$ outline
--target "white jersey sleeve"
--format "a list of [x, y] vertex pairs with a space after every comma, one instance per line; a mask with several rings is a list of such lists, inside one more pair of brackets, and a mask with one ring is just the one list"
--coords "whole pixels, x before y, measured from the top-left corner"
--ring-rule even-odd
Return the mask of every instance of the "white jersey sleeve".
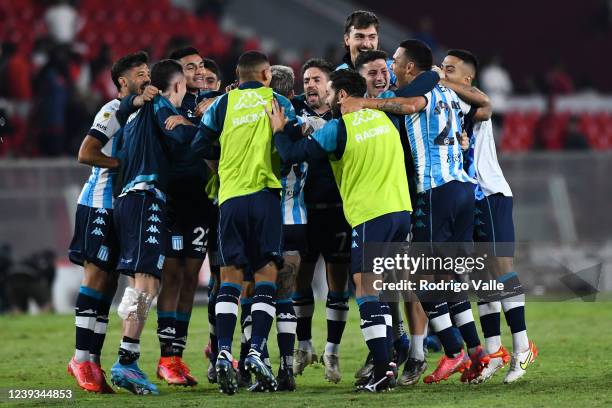
[[91, 128], [88, 134], [96, 138], [101, 141], [104, 146], [119, 129], [120, 125], [116, 117], [116, 113], [119, 106], [119, 100], [113, 100], [103, 106], [98, 113], [97, 113]]

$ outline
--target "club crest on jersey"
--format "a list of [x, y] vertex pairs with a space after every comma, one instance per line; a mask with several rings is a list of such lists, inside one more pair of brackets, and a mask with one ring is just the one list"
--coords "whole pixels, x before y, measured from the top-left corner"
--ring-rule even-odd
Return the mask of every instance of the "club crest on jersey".
[[97, 256], [100, 260], [105, 262], [108, 261], [109, 254], [109, 250], [107, 246], [101, 245], [98, 252]]
[[372, 120], [381, 118], [383, 113], [374, 110], [364, 109], [356, 112], [352, 120], [352, 126], [358, 126], [363, 123], [366, 123]]
[[251, 91], [245, 91], [240, 97], [238, 101], [234, 106], [234, 109], [238, 110], [243, 109], [247, 109], [254, 108], [258, 106], [265, 106], [266, 102], [257, 92]]
[[172, 249], [176, 251], [179, 251], [183, 249], [183, 237], [181, 236], [172, 236]]

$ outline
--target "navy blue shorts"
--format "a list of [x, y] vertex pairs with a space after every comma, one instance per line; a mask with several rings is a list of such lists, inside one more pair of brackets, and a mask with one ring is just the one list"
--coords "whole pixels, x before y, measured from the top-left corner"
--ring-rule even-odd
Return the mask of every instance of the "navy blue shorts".
[[283, 236], [283, 251], [298, 251], [301, 253], [306, 252], [308, 247], [307, 236], [307, 224], [286, 224], [282, 226]]
[[85, 261], [92, 263], [107, 272], [114, 271], [116, 266], [118, 254], [118, 244], [113, 221], [113, 211], [109, 209], [99, 208], [94, 208], [78, 204], [75, 219], [75, 231], [69, 249], [69, 259], [74, 263], [83, 266]]
[[418, 194], [414, 211], [412, 215], [413, 226], [412, 231], [412, 241], [417, 242], [440, 242], [459, 243], [472, 242], [474, 222], [474, 186], [470, 183], [452, 181], [443, 185]]
[[282, 226], [280, 202], [280, 195], [276, 192], [264, 190], [253, 194], [232, 198], [222, 203], [219, 209], [219, 229], [218, 233], [220, 266], [232, 266], [243, 267], [245, 272], [245, 280], [248, 280], [249, 271], [256, 272], [268, 263], [274, 262], [282, 266]]
[[364, 257], [364, 243], [407, 242], [409, 238], [411, 223], [411, 217], [409, 211], [403, 211], [386, 214], [378, 217], [357, 226], [352, 230], [351, 255], [351, 272], [352, 274], [364, 271], [363, 261]]
[[512, 215], [513, 201], [512, 197], [508, 197], [500, 193], [488, 196], [481, 200], [476, 201], [474, 213], [474, 241], [488, 243], [491, 245], [488, 249], [493, 255], [501, 257], [514, 257], [514, 249], [515, 237], [513, 220]]
[[350, 239], [351, 229], [346, 219], [341, 205], [336, 205], [330, 204], [329, 207], [322, 208], [312, 207], [308, 207], [307, 240], [307, 250], [302, 253], [302, 262], [316, 263], [321, 254], [327, 264], [348, 264], [350, 260]]
[[168, 194], [168, 199], [166, 208], [167, 212], [168, 239], [165, 251], [166, 256], [172, 258], [186, 258], [205, 259], [209, 238], [216, 236], [210, 234], [210, 225], [213, 220], [213, 211], [216, 211], [213, 204], [208, 198], [203, 190], [199, 191], [194, 189], [194, 192], [190, 194]]
[[165, 203], [148, 192], [131, 192], [115, 200], [114, 218], [120, 249], [119, 260], [117, 268], [120, 272], [132, 277], [135, 272], [149, 274], [161, 279], [165, 257], [163, 253], [166, 246], [165, 240], [167, 239]]

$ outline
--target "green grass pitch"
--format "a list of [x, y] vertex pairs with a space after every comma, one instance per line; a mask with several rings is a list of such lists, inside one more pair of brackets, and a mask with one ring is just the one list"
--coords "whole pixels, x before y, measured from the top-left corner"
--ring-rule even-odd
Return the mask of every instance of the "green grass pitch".
[[[390, 392], [376, 395], [357, 394], [352, 391], [353, 375], [365, 357], [366, 348], [359, 330], [357, 309], [353, 301], [342, 345], [340, 361], [344, 379], [336, 385], [325, 382], [321, 365], [308, 367], [303, 375], [297, 378], [298, 390], [293, 393], [252, 394], [243, 390], [231, 397], [219, 394], [217, 386], [207, 384], [205, 372], [208, 362], [204, 360], [202, 351], [208, 339], [206, 308], [194, 309], [185, 359], [200, 382], [196, 388], [177, 388], [163, 385], [154, 377], [159, 351], [155, 332], [156, 314], [152, 311], [143, 336], [140, 366], [160, 387], [161, 396], [138, 397], [122, 390], [115, 395], [88, 394], [80, 390], [66, 372], [66, 365], [74, 349], [74, 317], [69, 315], [15, 316], [0, 316], [0, 342], [3, 352], [0, 361], [0, 405], [15, 404], [6, 398], [7, 389], [73, 389], [76, 397], [70, 401], [22, 401], [21, 406], [72, 406], [95, 407], [101, 406], [208, 407], [332, 407], [341, 406], [432, 407], [441, 406], [464, 407], [579, 407], [612, 406], [612, 302], [590, 303], [574, 302], [552, 303], [528, 303], [527, 308], [528, 334], [540, 349], [539, 358], [524, 378], [511, 385], [502, 384], [503, 372], [484, 385], [471, 386], [460, 383], [458, 374], [445, 383], [431, 385], [419, 384], [413, 387], [400, 387]], [[119, 319], [113, 312], [103, 355], [103, 366], [108, 371], [115, 359], [120, 333]], [[319, 303], [316, 308], [313, 331], [316, 350], [321, 352], [325, 342], [324, 304]], [[270, 343], [273, 365], [277, 366], [276, 336], [273, 328]], [[505, 346], [512, 346], [507, 328], [502, 317], [502, 331]], [[430, 353], [428, 359], [431, 372], [440, 355]]]

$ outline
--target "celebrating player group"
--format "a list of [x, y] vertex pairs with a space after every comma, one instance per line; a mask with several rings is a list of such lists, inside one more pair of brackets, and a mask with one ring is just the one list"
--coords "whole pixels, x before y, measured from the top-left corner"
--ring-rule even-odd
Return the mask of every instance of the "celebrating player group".
[[[75, 309], [76, 347], [67, 369], [83, 390], [113, 394], [99, 362], [119, 273], [129, 277], [117, 311], [123, 323], [117, 360], [109, 370], [112, 383], [137, 395], [160, 393], [138, 365], [141, 335], [153, 302], [157, 298], [157, 333], [161, 350], [156, 376], [171, 385], [195, 386], [197, 382], [183, 358], [199, 272], [207, 254], [210, 263], [209, 306], [208, 381], [230, 396], [243, 387], [252, 392], [297, 390], [300, 374], [318, 359], [310, 332], [315, 305], [312, 284], [318, 256], [324, 257], [328, 289], [326, 303], [327, 341], [320, 355], [326, 381], [341, 382], [340, 346], [348, 316], [350, 294], [355, 296], [362, 334], [369, 352], [363, 365], [355, 375], [357, 392], [381, 392], [397, 386], [415, 386], [427, 368], [427, 344], [435, 337], [445, 352], [432, 373], [422, 378], [425, 384], [437, 383], [459, 372], [463, 383], [483, 383], [507, 365], [504, 383], [518, 381], [538, 354], [536, 346], [527, 338], [524, 296], [513, 263], [512, 193], [496, 158], [489, 97], [471, 84], [478, 72], [477, 58], [467, 50], [450, 50], [443, 61], [433, 61], [431, 49], [418, 40], [401, 41], [392, 56], [378, 49], [378, 18], [371, 12], [355, 11], [347, 18], [343, 33], [347, 54], [339, 67], [317, 57], [302, 65], [303, 94], [294, 94], [294, 71], [287, 66], [271, 66], [265, 53], [246, 51], [236, 63], [237, 82], [222, 90], [219, 66], [193, 48], [180, 48], [150, 68], [146, 52], [124, 55], [112, 65], [111, 74], [119, 94], [100, 109], [80, 148], [78, 161], [93, 167], [79, 197], [74, 235], [69, 252], [70, 260], [85, 267]], [[434, 301], [417, 291], [420, 302], [384, 302], [365, 281], [364, 244], [381, 243], [488, 243], [496, 255], [487, 260], [488, 274], [519, 294], [477, 304], [485, 343], [481, 343], [468, 297]], [[280, 360], [275, 376], [269, 359], [268, 336], [275, 321]], [[512, 338], [510, 351], [500, 341], [500, 314], [503, 310]], [[237, 324], [241, 328], [240, 351], [231, 349]]]

